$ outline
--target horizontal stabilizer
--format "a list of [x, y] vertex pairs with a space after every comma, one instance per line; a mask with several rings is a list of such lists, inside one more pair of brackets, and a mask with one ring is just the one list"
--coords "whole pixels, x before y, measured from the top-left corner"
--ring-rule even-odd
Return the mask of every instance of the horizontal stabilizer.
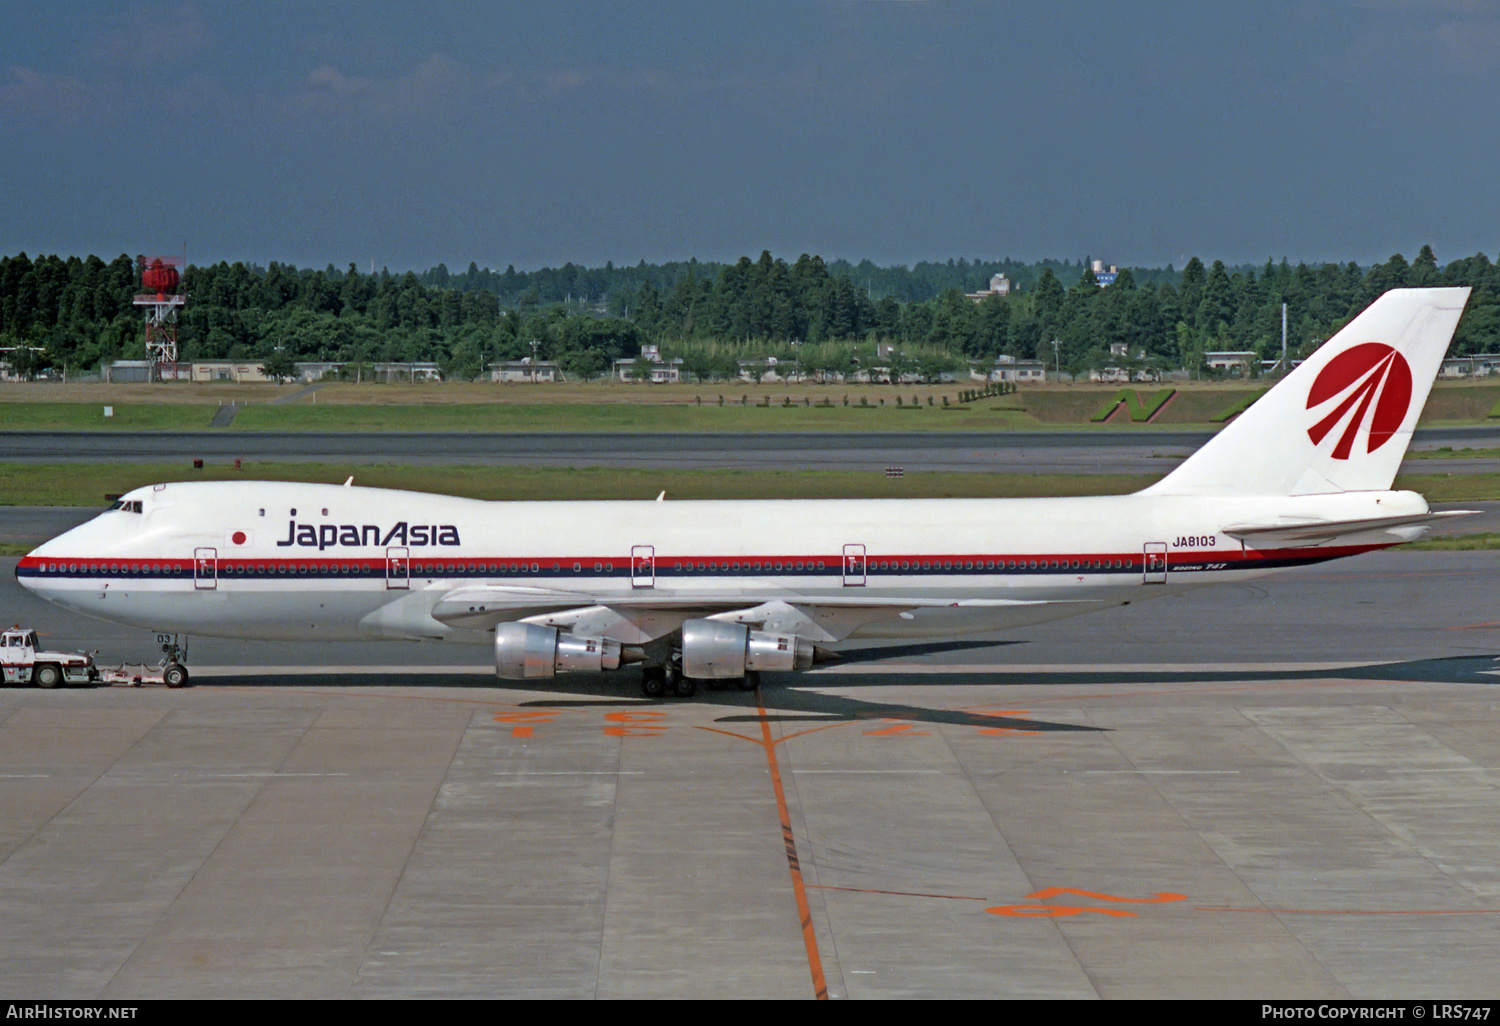
[[1251, 524], [1233, 525], [1223, 528], [1223, 533], [1254, 547], [1314, 547], [1336, 542], [1348, 542], [1356, 536], [1386, 534], [1385, 540], [1399, 542], [1412, 541], [1424, 534], [1431, 524], [1446, 518], [1469, 515], [1478, 512], [1458, 510], [1417, 514], [1402, 516], [1334, 521], [1322, 520], [1291, 520], [1270, 524]]

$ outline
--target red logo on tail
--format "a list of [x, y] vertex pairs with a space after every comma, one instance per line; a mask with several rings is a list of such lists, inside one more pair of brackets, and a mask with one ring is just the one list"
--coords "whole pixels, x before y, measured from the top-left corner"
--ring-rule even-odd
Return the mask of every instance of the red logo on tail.
[[1369, 421], [1367, 453], [1372, 453], [1387, 442], [1404, 421], [1412, 396], [1412, 379], [1409, 366], [1401, 354], [1388, 345], [1372, 342], [1356, 345], [1334, 357], [1319, 373], [1309, 393], [1306, 408], [1311, 409], [1343, 395], [1337, 406], [1307, 431], [1314, 444], [1320, 443], [1354, 406], [1354, 411], [1332, 452], [1333, 459], [1348, 460], [1360, 427]]

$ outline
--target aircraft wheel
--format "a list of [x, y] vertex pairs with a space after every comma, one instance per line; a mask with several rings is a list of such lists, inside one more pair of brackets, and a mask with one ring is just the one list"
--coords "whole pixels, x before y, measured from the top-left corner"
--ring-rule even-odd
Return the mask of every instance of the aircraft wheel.
[[188, 686], [189, 675], [186, 667], [176, 663], [167, 665], [163, 673], [163, 680], [168, 688], [181, 688]]
[[43, 664], [34, 670], [33, 680], [38, 687], [46, 689], [56, 688], [62, 682], [62, 674], [59, 668], [52, 664]]
[[736, 683], [740, 690], [745, 691], [754, 691], [760, 686], [760, 675], [759, 671], [750, 670], [746, 672], [745, 676], [736, 680]]
[[664, 667], [645, 667], [642, 672], [641, 686], [644, 696], [651, 698], [659, 698], [666, 692], [666, 676]]
[[698, 687], [698, 681], [694, 678], [678, 674], [675, 683], [675, 693], [678, 697], [687, 698], [691, 697], [696, 694]]

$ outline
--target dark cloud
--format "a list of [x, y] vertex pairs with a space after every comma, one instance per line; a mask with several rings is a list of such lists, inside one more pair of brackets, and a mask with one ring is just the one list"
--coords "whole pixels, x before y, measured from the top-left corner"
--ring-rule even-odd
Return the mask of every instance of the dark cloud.
[[[1298, 0], [1266, 5], [785, 2], [759, 4], [387, 5], [251, 4], [124, 7], [93, 2], [15, 14], [0, 51], [0, 134], [12, 143], [0, 187], [33, 200], [0, 213], [0, 251], [140, 251], [186, 235], [194, 258], [409, 265], [591, 262], [809, 252], [896, 262], [954, 255], [1105, 256], [1118, 262], [1162, 263], [1194, 253], [1231, 259], [1377, 259], [1430, 242], [1451, 257], [1493, 245], [1497, 213], [1486, 174], [1500, 146], [1488, 125], [1500, 50], [1500, 13], [1478, 0]], [[141, 181], [170, 182], [170, 190], [143, 195]]]

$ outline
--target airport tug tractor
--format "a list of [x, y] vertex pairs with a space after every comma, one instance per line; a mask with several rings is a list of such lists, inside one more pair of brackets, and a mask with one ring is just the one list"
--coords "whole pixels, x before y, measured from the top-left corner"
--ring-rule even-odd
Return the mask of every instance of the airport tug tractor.
[[34, 630], [14, 627], [0, 634], [0, 669], [5, 684], [30, 684], [49, 689], [64, 684], [84, 684], [96, 682], [101, 678], [92, 657], [85, 653], [65, 653], [38, 650], [37, 634]]
[[94, 684], [141, 686], [150, 683], [178, 689], [189, 685], [189, 675], [185, 665], [186, 647], [174, 635], [158, 635], [164, 655], [156, 667], [123, 665], [115, 668], [99, 668], [91, 655], [83, 652], [65, 653], [39, 650], [36, 630], [17, 626], [0, 633], [0, 673], [5, 684], [33, 684], [47, 690], [61, 685]]

